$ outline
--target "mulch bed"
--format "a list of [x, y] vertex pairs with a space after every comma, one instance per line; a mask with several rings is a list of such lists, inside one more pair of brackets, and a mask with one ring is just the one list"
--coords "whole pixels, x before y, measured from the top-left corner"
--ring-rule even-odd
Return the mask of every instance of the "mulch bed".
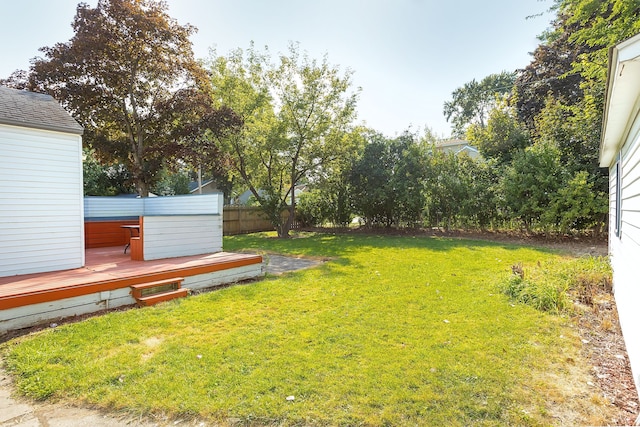
[[[604, 397], [610, 401], [617, 409], [615, 418], [608, 421], [612, 425], [618, 425], [627, 426], [634, 425], [640, 413], [640, 403], [631, 370], [625, 344], [618, 321], [615, 303], [612, 298], [601, 303], [595, 303], [592, 308], [588, 308], [583, 312], [576, 319], [583, 345], [583, 353], [588, 359], [592, 367], [592, 382], [601, 389]], [[603, 328], [603, 319], [608, 319], [607, 326]]]

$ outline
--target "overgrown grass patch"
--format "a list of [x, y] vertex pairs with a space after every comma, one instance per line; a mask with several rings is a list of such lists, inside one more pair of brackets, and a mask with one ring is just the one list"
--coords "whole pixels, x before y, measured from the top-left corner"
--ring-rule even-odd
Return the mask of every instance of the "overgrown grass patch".
[[572, 311], [573, 307], [573, 300], [589, 306], [593, 305], [594, 297], [599, 294], [611, 292], [612, 276], [609, 260], [603, 257], [593, 257], [565, 258], [556, 257], [545, 261], [525, 266], [521, 262], [511, 266], [513, 274], [505, 279], [501, 287], [502, 291], [516, 301], [530, 305], [537, 309], [557, 314]]
[[545, 395], [553, 394], [558, 382], [547, 379], [568, 359], [578, 360], [579, 341], [565, 319], [512, 303], [497, 287], [510, 273], [510, 266], [517, 262], [532, 264], [557, 259], [558, 255], [529, 248], [473, 241], [410, 237], [342, 236], [303, 234], [286, 242], [264, 234], [225, 238], [225, 250], [256, 250], [328, 258], [332, 260], [319, 267], [200, 295], [154, 307], [110, 314], [9, 341], [3, 348], [7, 368], [15, 375], [18, 389], [31, 398], [82, 401], [107, 408], [127, 409], [134, 412], [195, 416], [223, 423], [233, 420], [248, 424], [316, 425], [524, 425], [550, 424], [553, 420]]

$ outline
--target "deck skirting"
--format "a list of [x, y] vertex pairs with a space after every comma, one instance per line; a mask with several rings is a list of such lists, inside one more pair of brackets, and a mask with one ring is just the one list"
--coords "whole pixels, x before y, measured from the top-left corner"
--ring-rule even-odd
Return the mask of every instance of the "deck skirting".
[[[142, 262], [130, 261], [127, 256], [122, 256], [120, 247], [110, 255], [97, 257], [99, 261], [82, 269], [71, 270], [65, 275], [61, 273], [34, 275], [24, 278], [16, 275], [13, 283], [0, 283], [0, 335], [15, 329], [28, 327], [47, 322], [54, 322], [58, 319], [81, 315], [124, 306], [135, 305], [136, 301], [132, 294], [132, 285], [178, 277], [185, 278], [181, 286], [190, 290], [199, 290], [259, 277], [264, 274], [262, 257], [253, 255], [222, 253], [192, 257], [185, 257], [158, 261]], [[123, 261], [114, 262], [112, 257], [123, 258]]]

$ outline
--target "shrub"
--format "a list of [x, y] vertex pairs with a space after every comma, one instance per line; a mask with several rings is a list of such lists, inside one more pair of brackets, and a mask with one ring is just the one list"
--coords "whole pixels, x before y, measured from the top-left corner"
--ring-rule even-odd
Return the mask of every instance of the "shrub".
[[299, 197], [296, 206], [296, 217], [304, 226], [320, 226], [327, 220], [328, 212], [327, 200], [323, 196], [320, 191], [315, 190], [303, 193]]

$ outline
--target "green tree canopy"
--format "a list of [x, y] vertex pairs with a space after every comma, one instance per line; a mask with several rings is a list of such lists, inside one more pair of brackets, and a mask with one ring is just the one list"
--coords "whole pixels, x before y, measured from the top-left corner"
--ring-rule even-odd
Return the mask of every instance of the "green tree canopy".
[[479, 82], [474, 79], [453, 91], [451, 101], [445, 102], [443, 111], [446, 119], [452, 123], [453, 127], [453, 134], [457, 136], [463, 136], [467, 127], [472, 124], [476, 124], [482, 127], [486, 125], [487, 118], [489, 113], [500, 99], [511, 92], [516, 78], [515, 73], [504, 71], [497, 74], [492, 74], [486, 77]]
[[477, 147], [483, 156], [487, 159], [494, 159], [498, 165], [508, 163], [511, 159], [514, 152], [531, 144], [528, 134], [515, 115], [512, 108], [508, 106], [505, 102], [503, 102], [490, 111], [486, 126], [483, 126], [478, 123], [472, 125], [468, 127], [466, 137], [471, 144]]
[[[268, 51], [261, 53], [251, 47], [246, 53], [239, 49], [226, 57], [214, 56], [211, 60], [211, 78], [217, 101], [230, 106], [244, 122], [242, 131], [226, 139], [227, 149], [233, 160], [233, 167], [276, 227], [280, 237], [287, 237], [295, 216], [295, 186], [339, 160], [350, 148], [344, 134], [350, 131], [355, 114], [357, 92], [351, 92], [351, 71], [341, 73], [338, 67], [330, 65], [326, 57], [319, 61], [300, 54], [298, 46], [291, 45], [287, 54], [280, 55], [278, 63], [272, 65]], [[289, 209], [288, 220], [283, 220], [281, 214], [282, 209]]]
[[189, 37], [195, 30], [193, 26], [179, 24], [167, 14], [165, 3], [149, 0], [99, 0], [94, 9], [85, 3], [79, 3], [72, 26], [75, 33], [70, 41], [41, 49], [46, 57], [34, 59], [29, 78], [29, 89], [51, 93], [85, 128], [84, 140], [92, 146], [100, 158], [106, 161], [121, 161], [131, 172], [139, 194], [146, 196], [164, 162], [164, 155], [168, 137], [167, 127], [171, 125], [163, 120], [162, 106], [182, 87], [196, 87], [206, 83], [202, 69], [194, 59]]

